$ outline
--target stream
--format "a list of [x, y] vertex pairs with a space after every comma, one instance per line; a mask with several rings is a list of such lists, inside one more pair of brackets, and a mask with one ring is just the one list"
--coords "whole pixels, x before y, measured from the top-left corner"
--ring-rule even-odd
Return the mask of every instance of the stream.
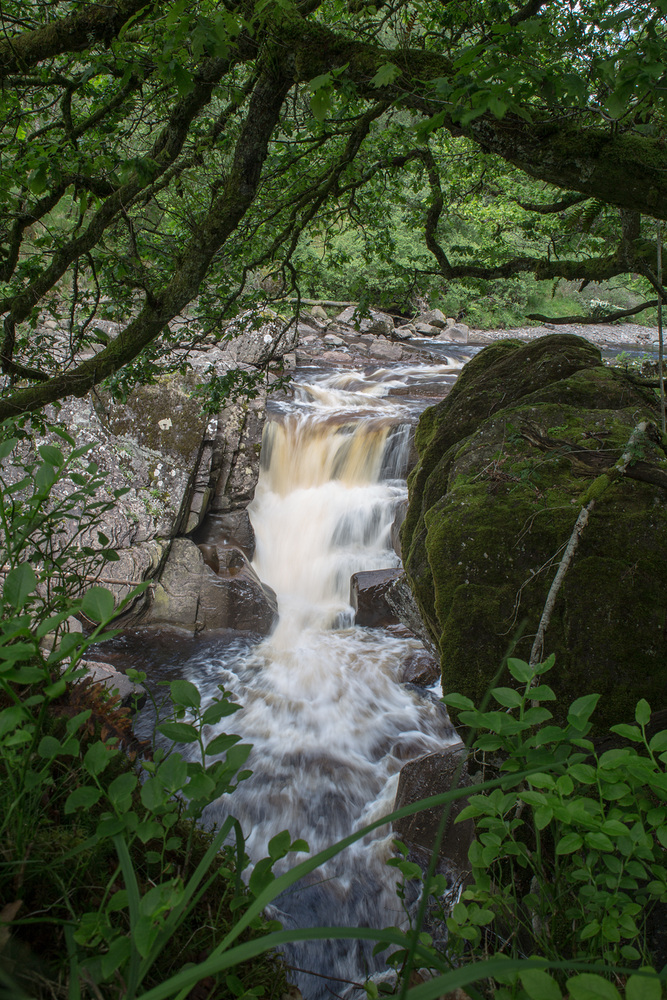
[[[455, 741], [455, 735], [436, 693], [398, 682], [406, 658], [424, 647], [405, 632], [355, 626], [349, 597], [352, 573], [400, 566], [390, 539], [396, 509], [407, 496], [405, 477], [411, 443], [410, 427], [427, 402], [428, 385], [454, 381], [463, 359], [443, 358], [442, 364], [342, 373], [301, 372], [292, 399], [272, 402], [263, 437], [260, 478], [249, 512], [258, 542], [253, 565], [261, 580], [276, 592], [280, 617], [273, 634], [263, 640], [244, 634], [202, 634], [181, 642], [163, 634], [154, 642], [146, 663], [134, 662], [154, 679], [187, 678], [199, 687], [204, 705], [224, 687], [243, 708], [209, 734], [231, 730], [253, 746], [246, 768], [253, 772], [232, 794], [210, 804], [203, 817], [209, 825], [219, 825], [230, 812], [240, 821], [252, 863], [267, 855], [267, 842], [283, 829], [306, 841], [312, 854], [392, 810], [401, 766], [407, 761]], [[385, 865], [393, 850], [391, 830], [386, 825], [362, 839], [277, 899], [269, 915], [289, 927], [333, 925], [376, 926], [401, 925], [405, 920], [396, 891], [394, 869]], [[342, 979], [358, 983], [385, 965], [369, 943], [341, 941], [293, 945], [286, 953], [288, 964], [303, 971], [290, 974], [307, 1000], [343, 994]], [[153, 721], [148, 711], [138, 723], [139, 736]], [[283, 865], [289, 868], [305, 855], [290, 854]]]

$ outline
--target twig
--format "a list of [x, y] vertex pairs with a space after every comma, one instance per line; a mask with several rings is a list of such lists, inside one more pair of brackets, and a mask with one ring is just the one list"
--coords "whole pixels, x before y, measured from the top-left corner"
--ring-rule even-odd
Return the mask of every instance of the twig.
[[[124, 580], [102, 577], [94, 575], [83, 575], [78, 578], [87, 582], [94, 582], [120, 586], [138, 586], [146, 581]], [[49, 574], [50, 578], [57, 577], [65, 580], [70, 574], [56, 573]], [[0, 574], [7, 575], [13, 568], [6, 565], [0, 568]]]
[[581, 534], [586, 526], [590, 512], [596, 504], [594, 498], [588, 505], [581, 509], [567, 545], [555, 577], [550, 588], [530, 655], [529, 665], [533, 666], [542, 660], [544, 641], [544, 636], [550, 620], [558, 593], [565, 575], [571, 563], [577, 548]]
[[597, 498], [615, 481], [626, 473], [628, 467], [636, 458], [636, 447], [640, 439], [645, 436], [648, 429], [651, 425], [649, 421], [642, 421], [633, 429], [624, 452], [619, 460], [609, 473], [604, 473], [595, 480], [591, 488], [587, 491], [589, 495], [596, 484], [600, 485], [600, 491], [580, 510], [555, 577], [549, 590], [529, 659], [529, 664], [533, 666], [542, 660], [545, 633], [549, 624], [558, 593], [566, 573], [574, 557], [582, 533], [588, 522], [589, 516], [595, 505]]

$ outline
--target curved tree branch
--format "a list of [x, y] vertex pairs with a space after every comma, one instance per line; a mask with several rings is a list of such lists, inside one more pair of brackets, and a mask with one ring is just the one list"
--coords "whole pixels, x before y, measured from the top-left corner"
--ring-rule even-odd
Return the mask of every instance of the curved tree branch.
[[144, 10], [148, 12], [153, 5], [151, 0], [120, 0], [116, 3], [99, 3], [85, 5], [83, 9], [66, 17], [54, 20], [45, 26], [18, 34], [0, 44], [0, 80], [5, 79], [8, 74], [23, 71], [45, 60], [66, 52], [78, 52], [86, 49], [96, 41], [110, 42], [127, 22]]
[[267, 71], [259, 79], [252, 96], [245, 122], [240, 134], [228, 178], [220, 195], [214, 200], [205, 219], [179, 259], [173, 277], [152, 302], [146, 301], [138, 316], [126, 326], [107, 347], [69, 372], [55, 376], [42, 384], [18, 390], [0, 402], [0, 420], [24, 412], [33, 412], [68, 395], [82, 396], [93, 387], [131, 361], [150, 343], [157, 338], [166, 325], [195, 296], [212, 260], [238, 225], [255, 197], [271, 135], [279, 119], [282, 105], [292, 82]]
[[514, 197], [513, 201], [525, 210], [542, 215], [553, 214], [561, 212], [572, 206], [583, 203], [587, 200], [587, 196], [579, 194], [566, 194], [560, 201], [550, 204], [530, 203], [522, 201]]
[[645, 302], [633, 308], [625, 310], [621, 310], [595, 317], [589, 316], [582, 316], [552, 317], [537, 313], [526, 314], [527, 318], [556, 325], [561, 324], [573, 324], [590, 325], [611, 323], [615, 321], [641, 312], [647, 309], [656, 307], [658, 303], [658, 299]]

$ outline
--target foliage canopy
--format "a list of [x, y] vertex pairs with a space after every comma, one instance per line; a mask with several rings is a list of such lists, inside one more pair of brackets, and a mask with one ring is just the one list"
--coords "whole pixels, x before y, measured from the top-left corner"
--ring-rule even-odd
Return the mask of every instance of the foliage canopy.
[[[3, 4], [0, 49], [0, 191], [5, 210], [0, 235], [0, 305], [4, 319], [0, 363], [13, 388], [0, 403], [0, 418], [85, 392], [129, 364], [141, 375], [174, 345], [168, 324], [190, 304], [198, 336], [219, 330], [221, 321], [265, 293], [267, 276], [279, 294], [298, 294], [308, 272], [305, 244], [324, 254], [331, 236], [351, 226], [379, 225], [396, 188], [425, 235], [413, 269], [453, 278], [506, 278], [527, 271], [539, 277], [597, 280], [633, 271], [660, 288], [652, 266], [657, 246], [641, 226], [641, 214], [667, 219], [667, 175], [664, 170], [667, 0], [526, 0], [377, 0], [199, 0], [86, 2], [11, 0]], [[455, 207], [501, 203], [521, 219], [505, 220], [480, 243], [466, 237]], [[37, 336], [39, 313], [64, 311], [65, 338]], [[112, 337], [100, 320], [119, 320]]]

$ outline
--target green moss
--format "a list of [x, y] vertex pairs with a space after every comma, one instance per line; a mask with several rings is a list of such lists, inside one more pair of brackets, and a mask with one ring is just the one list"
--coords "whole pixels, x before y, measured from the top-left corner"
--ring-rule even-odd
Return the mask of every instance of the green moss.
[[[441, 651], [444, 687], [481, 700], [509, 648], [527, 659], [551, 582], [583, 502], [598, 499], [557, 600], [547, 634], [546, 649], [556, 653], [557, 668], [553, 680], [559, 699], [555, 714], [563, 719], [570, 701], [588, 689], [604, 694], [597, 713], [599, 728], [632, 715], [634, 702], [646, 696], [656, 709], [666, 705], [667, 647], [664, 594], [667, 590], [667, 565], [656, 555], [667, 548], [667, 512], [658, 486], [610, 475], [639, 419], [655, 417], [651, 395], [600, 364], [598, 351], [576, 338], [558, 336], [503, 350], [485, 349], [466, 367], [467, 377], [428, 417], [428, 434], [421, 437], [420, 461], [410, 480], [410, 507], [402, 534], [405, 567], [426, 623]], [[664, 452], [650, 445], [643, 459], [667, 472]]]

